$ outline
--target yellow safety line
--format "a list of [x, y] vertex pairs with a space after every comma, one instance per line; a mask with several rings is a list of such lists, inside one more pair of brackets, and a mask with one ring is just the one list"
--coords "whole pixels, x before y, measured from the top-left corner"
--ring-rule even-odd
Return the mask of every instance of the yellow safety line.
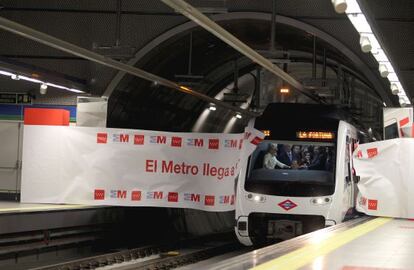
[[252, 268], [254, 270], [278, 270], [287, 269], [291, 270], [300, 268], [310, 263], [319, 256], [323, 256], [348, 243], [380, 227], [386, 223], [392, 220], [392, 218], [377, 218], [340, 233], [332, 236], [317, 243], [312, 243], [302, 248]]
[[5, 208], [1, 209], [0, 207], [0, 213], [9, 212], [32, 211], [35, 211], [47, 209], [48, 210], [54, 210], [67, 209], [88, 208], [92, 208], [97, 206], [83, 205], [49, 205], [47, 206], [37, 206], [25, 207], [9, 208]]

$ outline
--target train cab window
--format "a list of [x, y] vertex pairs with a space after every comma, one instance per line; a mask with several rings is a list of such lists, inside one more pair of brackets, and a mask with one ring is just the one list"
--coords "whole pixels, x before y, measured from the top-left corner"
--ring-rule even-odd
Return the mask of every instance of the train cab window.
[[335, 187], [334, 169], [335, 165], [335, 147], [334, 143], [328, 142], [306, 142], [272, 141], [268, 140], [261, 143], [257, 148], [251, 157], [249, 172], [245, 184], [245, 190], [265, 194], [283, 196], [324, 196], [333, 194]]
[[385, 133], [384, 135], [386, 140], [389, 139], [397, 138], [399, 137], [398, 130], [398, 126], [396, 122], [394, 123], [389, 125], [385, 127], [384, 132]]

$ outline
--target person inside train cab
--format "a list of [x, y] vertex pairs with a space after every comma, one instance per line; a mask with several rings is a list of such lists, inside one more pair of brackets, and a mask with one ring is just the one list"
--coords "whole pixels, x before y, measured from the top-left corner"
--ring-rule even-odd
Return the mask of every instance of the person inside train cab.
[[275, 167], [276, 166], [283, 169], [284, 168], [289, 168], [291, 167], [281, 162], [276, 158], [277, 152], [277, 145], [272, 143], [271, 142], [268, 146], [268, 148], [267, 152], [264, 157], [263, 162], [263, 168], [270, 169], [274, 169]]
[[277, 157], [279, 161], [289, 166], [291, 166], [293, 159], [293, 157], [292, 146], [288, 144], [283, 144], [280, 152]]
[[295, 161], [299, 164], [300, 163], [302, 159], [302, 155], [301, 146], [299, 145], [293, 145], [292, 150], [292, 162]]
[[303, 157], [301, 163], [301, 165], [306, 167], [310, 166], [312, 158], [311, 155], [311, 153], [307, 151], [304, 151], [303, 153]]
[[308, 167], [309, 170], [325, 170], [326, 160], [326, 152], [318, 146], [315, 146], [313, 150], [314, 153], [313, 158], [310, 165]]

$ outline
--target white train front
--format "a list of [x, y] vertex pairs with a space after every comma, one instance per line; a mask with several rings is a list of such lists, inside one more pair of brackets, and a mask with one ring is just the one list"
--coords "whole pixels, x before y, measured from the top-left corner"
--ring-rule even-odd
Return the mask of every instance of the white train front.
[[351, 156], [358, 139], [359, 133], [355, 127], [347, 122], [347, 116], [335, 107], [306, 104], [270, 104], [261, 116], [250, 122], [254, 127], [265, 132], [266, 136], [244, 166], [236, 184], [236, 222], [235, 231], [240, 242], [246, 245], [258, 244], [291, 238], [323, 227], [337, 224], [351, 217], [355, 211], [356, 183], [358, 178], [354, 173]]

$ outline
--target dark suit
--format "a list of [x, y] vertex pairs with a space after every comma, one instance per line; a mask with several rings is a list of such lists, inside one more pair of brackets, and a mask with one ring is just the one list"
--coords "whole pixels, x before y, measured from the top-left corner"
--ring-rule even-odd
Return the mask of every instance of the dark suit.
[[325, 170], [326, 162], [326, 155], [320, 154], [312, 160], [311, 163], [308, 168], [310, 170]]
[[288, 153], [284, 151], [282, 151], [277, 157], [278, 160], [283, 163], [289, 166], [291, 166], [293, 160], [295, 160], [293, 156], [293, 153], [291, 152]]

